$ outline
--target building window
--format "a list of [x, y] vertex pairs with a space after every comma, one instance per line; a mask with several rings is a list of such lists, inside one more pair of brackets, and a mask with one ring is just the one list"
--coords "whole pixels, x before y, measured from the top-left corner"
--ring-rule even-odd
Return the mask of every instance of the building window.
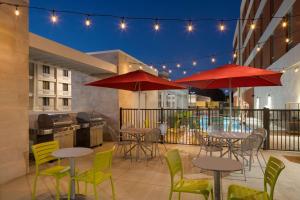
[[68, 76], [69, 72], [68, 74], [69, 71], [67, 70], [63, 70], [63, 75], [64, 77], [68, 77], [69, 75]]
[[48, 81], [43, 81], [43, 89], [46, 90], [50, 90], [50, 82]]
[[43, 97], [43, 106], [49, 106], [50, 104], [50, 98], [48, 97]]
[[63, 84], [63, 91], [68, 91], [68, 84], [64, 83]]
[[63, 98], [63, 106], [68, 106], [69, 104], [68, 98]]
[[50, 67], [46, 65], [43, 65], [43, 73], [46, 74], [50, 74]]

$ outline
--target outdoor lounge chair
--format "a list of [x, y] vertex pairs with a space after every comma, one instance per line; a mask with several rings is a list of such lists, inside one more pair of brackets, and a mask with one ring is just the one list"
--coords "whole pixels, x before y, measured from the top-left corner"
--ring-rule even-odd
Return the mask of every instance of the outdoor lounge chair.
[[[171, 178], [171, 185], [169, 197], [169, 200], [171, 200], [173, 192], [178, 192], [178, 199], [180, 200], [181, 197], [181, 193], [192, 193], [199, 194], [203, 195], [206, 200], [208, 199], [209, 195], [211, 195], [211, 199], [213, 200], [214, 199], [213, 194], [213, 189], [211, 184], [209, 180], [207, 179], [187, 179], [183, 178], [183, 168], [181, 159], [179, 153], [178, 149], [172, 149], [174, 150], [170, 150], [165, 154], [165, 158], [166, 160], [168, 165]], [[176, 176], [178, 177], [179, 175], [179, 179], [175, 180]]]
[[234, 184], [229, 186], [227, 200], [273, 200], [275, 186], [278, 178], [280, 174], [285, 167], [284, 163], [280, 160], [276, 158], [271, 156], [268, 161], [266, 169], [264, 175], [264, 189], [265, 190], [261, 191], [243, 186]]

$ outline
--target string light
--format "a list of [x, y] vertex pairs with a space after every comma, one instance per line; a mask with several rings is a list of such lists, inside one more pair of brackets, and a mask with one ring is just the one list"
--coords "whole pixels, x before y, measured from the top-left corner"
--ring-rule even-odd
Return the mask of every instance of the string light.
[[89, 17], [88, 15], [85, 21], [85, 25], [88, 27], [91, 25], [91, 21]]
[[261, 48], [258, 44], [256, 50], [258, 53], [261, 49]]
[[183, 74], [186, 74], [188, 72], [184, 71], [183, 70]]
[[18, 6], [15, 7], [15, 12], [14, 12], [16, 16], [19, 16], [20, 15], [20, 11], [18, 10]]
[[158, 71], [155, 67], [154, 71], [157, 72]]
[[236, 59], [237, 55], [234, 51], [233, 56], [234, 59], [235, 57]]
[[179, 63], [175, 66], [178, 68], [182, 67], [181, 66]]
[[51, 19], [52, 23], [56, 23], [58, 20], [57, 14], [56, 16], [54, 9], [52, 12]]
[[138, 68], [142, 70], [144, 68], [142, 66], [138, 66], [140, 67]]
[[256, 24], [252, 21], [250, 25], [250, 27], [253, 31], [256, 27]]
[[165, 69], [166, 69], [166, 65], [163, 65], [162, 68]]
[[287, 37], [285, 40], [286, 43], [289, 43], [290, 41], [289, 37], [288, 39]]
[[154, 28], [155, 31], [159, 31], [160, 27], [160, 25], [156, 19], [153, 29]]
[[171, 68], [169, 71], [168, 69], [168, 73], [171, 74], [172, 72]]
[[195, 62], [194, 60], [192, 63], [193, 66], [196, 66], [197, 64], [196, 60]]
[[294, 71], [296, 74], [299, 70], [298, 66], [297, 69], [296, 67]]
[[221, 21], [221, 23], [219, 25], [219, 29], [222, 33], [225, 29], [225, 25], [223, 21]]
[[189, 32], [193, 32], [194, 31], [194, 27], [192, 21], [189, 21], [188, 25], [187, 23], [187, 31]]
[[286, 71], [284, 69], [280, 72], [285, 73]]
[[121, 19], [123, 20], [121, 20], [119, 25], [120, 27], [120, 29], [125, 30], [127, 27], [127, 25], [124, 18]]
[[287, 17], [284, 17], [282, 23], [282, 27], [285, 28], [286, 28], [288, 24], [286, 18]]

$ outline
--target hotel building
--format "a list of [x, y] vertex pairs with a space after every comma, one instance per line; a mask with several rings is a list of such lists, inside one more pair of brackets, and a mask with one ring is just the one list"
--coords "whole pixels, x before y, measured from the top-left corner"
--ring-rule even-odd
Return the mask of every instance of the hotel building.
[[233, 46], [235, 50], [233, 63], [284, 72], [281, 79], [283, 86], [273, 87], [242, 88], [234, 94], [236, 105], [245, 105], [251, 108], [260, 108], [267, 107], [276, 109], [291, 108], [300, 108], [300, 73], [298, 69], [300, 65], [300, 0], [242, 0], [240, 10], [240, 19], [237, 23], [233, 41]]

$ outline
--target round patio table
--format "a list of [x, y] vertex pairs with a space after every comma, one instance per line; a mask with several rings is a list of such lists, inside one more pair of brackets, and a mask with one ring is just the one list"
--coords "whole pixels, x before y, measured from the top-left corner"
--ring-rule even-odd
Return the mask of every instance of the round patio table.
[[221, 198], [221, 190], [220, 186], [221, 178], [221, 172], [225, 172], [238, 171], [242, 169], [242, 163], [239, 163], [241, 162], [226, 158], [215, 157], [211, 157], [205, 156], [207, 157], [202, 157], [196, 158], [192, 161], [195, 166], [200, 168], [204, 170], [213, 171], [214, 173], [214, 194], [215, 200], [220, 200]]
[[223, 156], [228, 152], [229, 159], [230, 157], [231, 159], [232, 151], [234, 143], [240, 140], [242, 140], [248, 137], [249, 135], [248, 133], [242, 132], [235, 132], [217, 131], [213, 131], [208, 133], [208, 136], [214, 138], [221, 139], [225, 140], [228, 146], [228, 151], [225, 152], [221, 155]]
[[[73, 200], [80, 199], [84, 199], [84, 196], [75, 193], [75, 179], [74, 181], [75, 173], [75, 158], [80, 157], [93, 153], [93, 150], [89, 148], [78, 147], [75, 147], [71, 148], [64, 148], [57, 150], [52, 153], [52, 156], [59, 158], [68, 158], [70, 162], [70, 167], [71, 185], [71, 193], [70, 198]], [[64, 198], [62, 199], [66, 199], [68, 198]]]

